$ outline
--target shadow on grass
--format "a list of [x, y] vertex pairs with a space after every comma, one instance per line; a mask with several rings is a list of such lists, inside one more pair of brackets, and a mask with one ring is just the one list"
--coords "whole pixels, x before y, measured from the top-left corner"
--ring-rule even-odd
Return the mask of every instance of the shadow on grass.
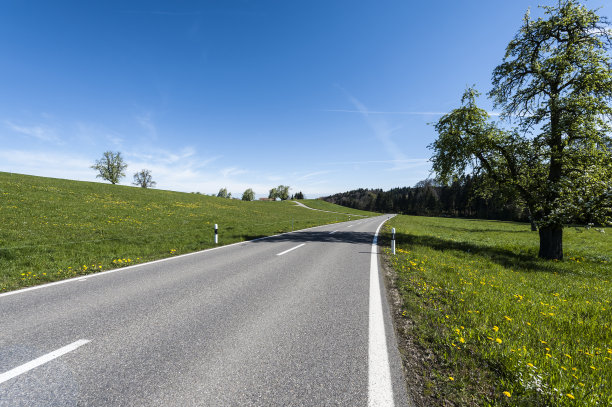
[[[408, 245], [426, 247], [439, 251], [458, 251], [485, 258], [505, 267], [516, 269], [518, 268], [532, 271], [555, 272], [560, 272], [563, 270], [553, 269], [538, 258], [536, 251], [517, 253], [514, 251], [497, 247], [488, 246], [465, 242], [449, 240], [431, 236], [422, 236], [403, 233], [396, 233], [396, 240], [398, 245]], [[389, 243], [389, 236], [385, 235], [384, 240], [385, 245]]]

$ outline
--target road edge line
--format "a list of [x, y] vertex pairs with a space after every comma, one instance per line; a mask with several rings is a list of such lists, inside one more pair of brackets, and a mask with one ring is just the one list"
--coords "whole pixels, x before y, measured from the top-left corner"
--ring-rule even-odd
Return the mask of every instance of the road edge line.
[[372, 245], [370, 267], [369, 323], [368, 336], [368, 407], [395, 406], [394, 399], [385, 327], [381, 293], [380, 289], [378, 259], [378, 235], [381, 228], [388, 219], [385, 219], [377, 228], [373, 238]]

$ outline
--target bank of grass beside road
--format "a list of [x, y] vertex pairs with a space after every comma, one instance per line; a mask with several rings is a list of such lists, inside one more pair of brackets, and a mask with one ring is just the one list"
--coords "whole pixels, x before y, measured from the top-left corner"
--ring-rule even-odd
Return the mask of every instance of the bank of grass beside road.
[[360, 217], [367, 217], [380, 215], [375, 213], [346, 207], [327, 202], [323, 200], [319, 199], [305, 199], [303, 200], [296, 200], [299, 202], [311, 208], [326, 211], [338, 212], [347, 214], [356, 215]]
[[[348, 216], [304, 209], [291, 202], [246, 202], [202, 195], [87, 182], [81, 182], [5, 173], [0, 173], [0, 292], [38, 284], [214, 247], [214, 224], [219, 224], [219, 244], [227, 244], [319, 225], [348, 220]], [[343, 207], [333, 205], [338, 213], [343, 211]]]
[[561, 261], [538, 260], [538, 234], [530, 231], [528, 224], [494, 221], [398, 216], [387, 222], [382, 237], [388, 242], [391, 227], [396, 228], [396, 256], [385, 250], [385, 257], [395, 271], [395, 285], [403, 299], [403, 307], [398, 313], [398, 328], [422, 357], [409, 363], [419, 365], [421, 370], [419, 393], [425, 400], [450, 400], [458, 405], [591, 406], [612, 405], [612, 230], [608, 229], [603, 233], [593, 230], [567, 228], [564, 233], [565, 260]]

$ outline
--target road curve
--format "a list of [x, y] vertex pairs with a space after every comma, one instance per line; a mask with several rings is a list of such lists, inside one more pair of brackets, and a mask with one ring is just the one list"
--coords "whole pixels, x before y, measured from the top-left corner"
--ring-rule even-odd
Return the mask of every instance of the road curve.
[[[183, 406], [361, 406], [376, 405], [372, 390], [372, 361], [370, 308], [370, 270], [374, 232], [385, 218], [378, 217], [314, 228], [251, 242], [247, 242], [111, 272], [96, 274], [33, 290], [26, 290], [0, 295], [0, 406], [73, 406], [78, 405]], [[378, 274], [379, 294], [382, 299], [383, 339], [386, 343], [390, 377], [388, 406], [409, 406], [404, 380], [382, 278]]]

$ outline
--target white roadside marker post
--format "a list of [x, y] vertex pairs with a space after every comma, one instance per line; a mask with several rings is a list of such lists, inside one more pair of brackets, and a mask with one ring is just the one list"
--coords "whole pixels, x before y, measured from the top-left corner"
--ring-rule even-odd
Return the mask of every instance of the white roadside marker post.
[[396, 254], [395, 245], [395, 228], [392, 228], [392, 242], [391, 240], [392, 254], [394, 255]]
[[215, 239], [215, 244], [218, 244], [218, 225], [216, 224], [214, 225]]

